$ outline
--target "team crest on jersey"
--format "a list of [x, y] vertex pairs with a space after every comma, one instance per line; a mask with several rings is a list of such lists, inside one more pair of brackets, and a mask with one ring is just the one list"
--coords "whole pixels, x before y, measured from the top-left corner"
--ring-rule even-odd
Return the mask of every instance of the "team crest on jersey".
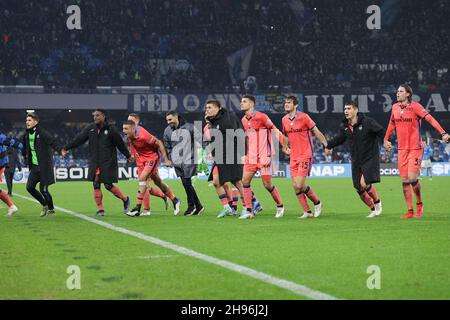
[[362, 130], [364, 128], [361, 126], [359, 126], [359, 130]]
[[40, 137], [39, 134], [35, 137], [38, 138]]
[[108, 130], [105, 130], [104, 134], [107, 135], [108, 134]]

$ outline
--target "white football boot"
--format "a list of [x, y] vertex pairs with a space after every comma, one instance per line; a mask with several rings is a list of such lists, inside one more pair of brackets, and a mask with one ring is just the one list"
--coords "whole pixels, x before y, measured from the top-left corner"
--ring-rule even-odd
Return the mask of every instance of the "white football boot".
[[275, 218], [282, 218], [284, 215], [285, 210], [284, 206], [282, 207], [277, 207], [277, 209], [276, 213]]

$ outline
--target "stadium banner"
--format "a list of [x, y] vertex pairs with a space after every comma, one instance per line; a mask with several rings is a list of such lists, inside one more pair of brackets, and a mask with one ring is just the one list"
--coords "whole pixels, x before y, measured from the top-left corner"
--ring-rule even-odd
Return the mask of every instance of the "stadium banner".
[[[0, 109], [60, 109], [89, 110], [101, 106], [108, 110], [125, 110], [142, 113], [153, 112], [164, 112], [175, 110], [181, 113], [203, 112], [206, 101], [212, 99], [218, 99], [223, 106], [232, 111], [240, 111], [241, 93], [182, 93], [168, 93], [134, 94], [42, 94], [38, 93], [8, 94], [10, 93], [0, 94]], [[257, 101], [256, 110], [268, 113], [284, 113], [284, 96], [294, 94], [299, 98], [299, 110], [314, 114], [342, 114], [345, 102], [351, 100], [357, 101], [361, 112], [372, 114], [382, 114], [390, 112], [392, 104], [396, 102], [395, 93], [364, 93], [360, 91], [350, 92], [305, 91], [301, 92], [262, 93], [255, 95]], [[442, 114], [450, 112], [450, 90], [442, 90], [438, 92], [420, 92], [413, 95], [413, 99], [421, 103], [428, 110], [434, 113]]]
[[[133, 94], [128, 96], [128, 110], [131, 112], [138, 112], [142, 113], [151, 112], [164, 112], [175, 110], [181, 113], [203, 112], [206, 101], [212, 99], [219, 100], [223, 106], [232, 111], [239, 111], [240, 107], [241, 93], [214, 93], [208, 94], [204, 93], [178, 94], [162, 93], [160, 94]], [[294, 93], [299, 99], [300, 110], [313, 114], [343, 114], [344, 102], [353, 100], [358, 102], [360, 111], [366, 113], [377, 113], [381, 114], [390, 112], [392, 104], [396, 102], [395, 93], [376, 93], [378, 94], [346, 93], [335, 92], [329, 93], [308, 91]], [[434, 113], [442, 113], [450, 111], [450, 90], [431, 93], [420, 93], [414, 94], [413, 99], [421, 104], [428, 110]], [[256, 110], [268, 113], [284, 113], [284, 97], [288, 94], [293, 93], [266, 93], [255, 95], [257, 101]]]
[[[129, 96], [129, 101], [128, 108], [130, 112], [137, 112], [141, 113], [150, 112], [161, 112], [176, 111], [182, 113], [203, 113], [205, 105], [208, 100], [218, 100], [223, 107], [233, 111], [240, 111], [240, 104], [242, 95], [237, 93], [185, 94], [183, 95], [162, 93], [164, 94], [135, 94]], [[256, 101], [256, 110], [267, 113], [280, 113], [284, 112], [284, 94], [265, 94], [263, 95], [255, 95]], [[301, 102], [300, 108], [303, 102], [303, 94], [296, 93], [297, 96]]]
[[[329, 163], [331, 164], [314, 164], [311, 173], [310, 178], [351, 178], [351, 165], [347, 163], [341, 164]], [[88, 168], [72, 167], [70, 168], [55, 168], [55, 177], [57, 181], [86, 181], [88, 174]], [[450, 162], [434, 162], [432, 165], [433, 176], [450, 176]], [[120, 180], [127, 180], [129, 179], [136, 180], [138, 176], [136, 167], [119, 167], [118, 174]], [[398, 176], [399, 172], [396, 163], [382, 163], [380, 166], [380, 172], [381, 176]], [[158, 169], [160, 177], [164, 180], [176, 180], [177, 176], [173, 167], [160, 166]], [[290, 169], [288, 163], [281, 163], [277, 171], [273, 173], [273, 178], [291, 178]], [[16, 171], [14, 175], [14, 183], [26, 183], [29, 175], [29, 168], [23, 168], [21, 172]], [[207, 180], [211, 167], [210, 165], [208, 172], [201, 172], [196, 176], [200, 180]], [[6, 182], [3, 174], [2, 181], [6, 188]], [[260, 178], [259, 171], [254, 178]]]
[[310, 175], [310, 178], [351, 178], [351, 165], [347, 163], [342, 164], [313, 164]]
[[399, 175], [399, 171], [397, 163], [381, 163], [380, 166], [380, 175], [383, 176], [397, 176]]

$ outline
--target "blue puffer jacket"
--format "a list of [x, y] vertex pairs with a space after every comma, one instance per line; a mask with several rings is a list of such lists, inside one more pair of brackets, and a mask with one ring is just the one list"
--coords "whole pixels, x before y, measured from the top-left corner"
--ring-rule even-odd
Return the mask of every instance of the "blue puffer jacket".
[[5, 134], [0, 134], [0, 168], [2, 168], [8, 165], [9, 161], [9, 159], [7, 153], [7, 146], [11, 147], [16, 148], [20, 150], [23, 148], [23, 144], [11, 138], [7, 138]]

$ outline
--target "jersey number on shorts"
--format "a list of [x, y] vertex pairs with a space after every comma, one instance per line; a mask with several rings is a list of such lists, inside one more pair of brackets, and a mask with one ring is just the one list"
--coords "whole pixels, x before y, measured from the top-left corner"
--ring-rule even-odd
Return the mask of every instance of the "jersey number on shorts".
[[302, 169], [307, 170], [309, 167], [309, 161], [305, 162], [302, 162]]

